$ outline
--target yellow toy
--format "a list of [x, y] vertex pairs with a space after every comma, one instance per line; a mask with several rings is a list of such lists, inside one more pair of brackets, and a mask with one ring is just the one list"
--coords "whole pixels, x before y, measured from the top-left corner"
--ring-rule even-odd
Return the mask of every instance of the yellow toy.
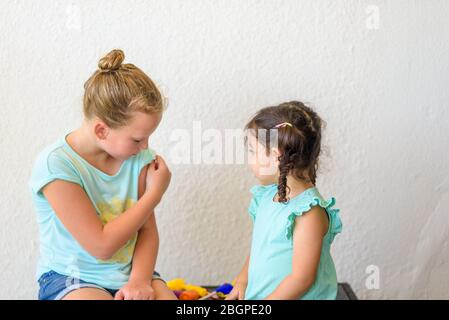
[[184, 280], [179, 278], [175, 278], [167, 282], [167, 285], [170, 290], [176, 291], [180, 291], [185, 290], [185, 282]]
[[[193, 291], [197, 293], [199, 295], [184, 295], [184, 300], [196, 300], [208, 294], [208, 292], [205, 288], [198, 286], [190, 284], [186, 284], [184, 280], [184, 279], [179, 278], [175, 278], [167, 282], [167, 285], [170, 290], [174, 291], [178, 298], [180, 298], [180, 295], [185, 291]], [[195, 298], [196, 296], [196, 299], [187, 299], [187, 297]]]
[[202, 297], [208, 294], [208, 292], [205, 288], [198, 286], [193, 285], [191, 284], [187, 284], [189, 285], [185, 285], [185, 290], [190, 291], [196, 291], [198, 293], [199, 297]]
[[185, 283], [184, 279], [180, 278], [176, 278], [167, 282], [168, 288], [174, 292], [178, 299], [183, 300], [202, 300], [212, 298], [224, 299], [228, 293], [233, 289], [233, 285], [226, 283], [216, 289], [214, 292], [210, 293], [205, 288], [198, 286], [190, 284]]

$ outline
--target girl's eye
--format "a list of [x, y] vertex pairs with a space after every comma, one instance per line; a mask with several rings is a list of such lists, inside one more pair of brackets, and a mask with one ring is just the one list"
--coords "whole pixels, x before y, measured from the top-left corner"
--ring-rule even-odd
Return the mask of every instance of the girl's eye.
[[140, 140], [136, 140], [134, 139], [135, 144], [136, 143], [140, 143], [141, 141]]

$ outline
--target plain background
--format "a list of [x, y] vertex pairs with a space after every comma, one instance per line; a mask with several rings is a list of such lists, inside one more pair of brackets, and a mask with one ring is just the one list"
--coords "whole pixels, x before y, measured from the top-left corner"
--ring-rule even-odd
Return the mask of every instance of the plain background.
[[[449, 298], [449, 234], [448, 221], [449, 189], [448, 141], [449, 133], [449, 3], [443, 0], [351, 1], [254, 1], [208, 1], [202, 0], [162, 1], [0, 1], [0, 35], [1, 169], [0, 299], [36, 299], [37, 291], [34, 275], [38, 254], [37, 224], [27, 183], [35, 157], [44, 147], [81, 123], [83, 83], [96, 68], [98, 59], [113, 48], [123, 48], [127, 61], [136, 64], [157, 82], [169, 99], [169, 106], [160, 127], [149, 144], [171, 162], [173, 143], [170, 139], [174, 129], [193, 131], [193, 121], [201, 121], [202, 129], [240, 129], [257, 109], [295, 98], [311, 103], [327, 123], [318, 187], [325, 198], [336, 197], [343, 221], [343, 233], [336, 238], [332, 251], [340, 280], [349, 282], [360, 298]], [[230, 282], [241, 268], [250, 245], [251, 223], [246, 211], [250, 196], [248, 190], [256, 182], [245, 165], [172, 164], [173, 179], [169, 190], [157, 213], [161, 242], [157, 269], [167, 279], [182, 277], [189, 283], [206, 285]]]

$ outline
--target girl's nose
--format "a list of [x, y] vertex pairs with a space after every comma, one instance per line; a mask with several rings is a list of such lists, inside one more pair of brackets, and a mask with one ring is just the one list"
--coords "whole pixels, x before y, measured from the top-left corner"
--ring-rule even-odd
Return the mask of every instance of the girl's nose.
[[141, 149], [142, 150], [146, 150], [148, 147], [148, 140], [143, 140], [141, 146], [140, 150]]

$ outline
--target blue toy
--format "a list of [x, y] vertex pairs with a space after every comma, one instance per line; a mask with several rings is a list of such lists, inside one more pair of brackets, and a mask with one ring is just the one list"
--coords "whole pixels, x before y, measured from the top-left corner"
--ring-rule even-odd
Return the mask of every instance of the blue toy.
[[224, 283], [224, 284], [215, 289], [216, 290], [199, 299], [200, 300], [204, 300], [208, 299], [216, 294], [221, 294], [226, 295], [230, 293], [232, 291], [233, 287], [232, 285], [228, 283]]

